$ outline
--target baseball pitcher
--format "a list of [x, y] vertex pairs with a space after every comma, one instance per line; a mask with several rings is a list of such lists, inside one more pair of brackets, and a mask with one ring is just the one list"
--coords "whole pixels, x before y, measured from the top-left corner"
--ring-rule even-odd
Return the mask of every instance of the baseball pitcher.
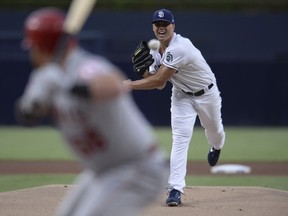
[[168, 183], [169, 189], [169, 195], [166, 201], [168, 206], [178, 206], [181, 202], [181, 194], [184, 193], [188, 148], [191, 139], [196, 118], [198, 116], [202, 126], [205, 130], [206, 137], [210, 147], [207, 157], [209, 165], [214, 166], [218, 161], [222, 147], [224, 146], [225, 134], [221, 114], [221, 104], [222, 100], [217, 85], [216, 79], [214, 74], [199, 50], [195, 47], [189, 39], [175, 33], [175, 21], [172, 12], [166, 9], [161, 9], [154, 12], [152, 19], [152, 28], [156, 38], [160, 41], [160, 46], [158, 50], [149, 50], [147, 42], [143, 41], [139, 44], [132, 57], [133, 69], [142, 79], [134, 81], [127, 80], [123, 83], [133, 90], [163, 89], [168, 81], [172, 82], [171, 110], [171, 116], [172, 136], [173, 140], [170, 161], [170, 174]]

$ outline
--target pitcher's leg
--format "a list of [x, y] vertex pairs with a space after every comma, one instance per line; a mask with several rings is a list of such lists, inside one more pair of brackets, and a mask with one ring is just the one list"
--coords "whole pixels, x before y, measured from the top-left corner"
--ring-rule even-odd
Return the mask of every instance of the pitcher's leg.
[[202, 125], [205, 129], [205, 133], [208, 143], [213, 147], [218, 150], [223, 148], [225, 141], [225, 134], [224, 127], [222, 123], [221, 113], [220, 109], [222, 109], [218, 106], [214, 106], [206, 110], [208, 110], [210, 114], [211, 115], [201, 115], [201, 123]]
[[185, 181], [188, 151], [189, 145], [191, 139], [196, 117], [197, 115], [193, 108], [184, 104], [180, 103], [172, 103], [171, 112], [172, 137], [173, 142], [171, 151], [170, 160], [170, 174], [168, 182], [170, 188], [173, 188], [183, 193], [183, 189], [186, 185]]
[[205, 102], [200, 102], [199, 111], [198, 109], [198, 114], [201, 124], [205, 129], [205, 133], [207, 140], [210, 145], [216, 149], [220, 149], [224, 146], [225, 140], [225, 136], [224, 127], [222, 123], [221, 110], [222, 104], [222, 100], [219, 94], [217, 87], [215, 89], [211, 88], [215, 91], [208, 95], [209, 99], [203, 100]]
[[199, 106], [198, 114], [201, 124], [205, 129], [205, 134], [208, 142], [211, 146], [208, 152], [207, 159], [210, 166], [215, 166], [219, 159], [221, 151], [224, 145], [225, 139], [225, 135], [224, 128], [222, 123], [221, 110], [221, 104], [222, 100], [220, 96], [219, 92], [216, 86], [214, 87], [210, 93], [206, 95], [205, 94], [203, 98], [198, 101], [198, 108]]

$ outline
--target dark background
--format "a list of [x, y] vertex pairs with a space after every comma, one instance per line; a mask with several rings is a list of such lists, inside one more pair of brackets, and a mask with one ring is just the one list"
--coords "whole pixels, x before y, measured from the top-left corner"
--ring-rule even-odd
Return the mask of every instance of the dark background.
[[[223, 121], [225, 125], [278, 126], [288, 126], [288, 13], [285, 7], [266, 6], [265, 8], [258, 6], [227, 8], [210, 4], [210, 7], [201, 5], [192, 9], [180, 7], [173, 5], [164, 5], [174, 12], [176, 24], [176, 32], [191, 39], [195, 46], [200, 49], [216, 76], [223, 100]], [[95, 10], [85, 25], [79, 37], [82, 46], [91, 51], [106, 56], [123, 70], [131, 80], [137, 78], [133, 73], [130, 61], [132, 53], [139, 42], [153, 38], [151, 23], [151, 17], [154, 10], [159, 9], [158, 5], [142, 8], [133, 7], [124, 9], [125, 5], [123, 0], [123, 5], [108, 9], [105, 5]], [[0, 9], [0, 71], [0, 125], [15, 125], [14, 112], [14, 102], [22, 93], [31, 69], [27, 53], [20, 48], [23, 22], [27, 15], [38, 6], [22, 9], [13, 9], [9, 3]], [[164, 90], [138, 91], [132, 92], [135, 100], [148, 119], [155, 125], [170, 125], [170, 103], [171, 85], [169, 84]]]

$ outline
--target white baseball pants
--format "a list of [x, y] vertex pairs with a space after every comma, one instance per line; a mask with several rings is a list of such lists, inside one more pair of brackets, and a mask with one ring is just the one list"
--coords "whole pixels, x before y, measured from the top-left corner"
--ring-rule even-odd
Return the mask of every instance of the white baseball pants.
[[221, 106], [222, 100], [217, 85], [215, 85], [203, 95], [198, 97], [192, 96], [174, 88], [172, 93], [171, 102], [171, 115], [172, 137], [173, 141], [170, 159], [170, 174], [168, 182], [170, 189], [173, 188], [182, 192], [183, 194], [183, 189], [186, 185], [185, 179], [189, 144], [191, 140], [196, 119], [198, 115], [201, 124], [205, 130], [205, 133], [208, 143], [216, 149], [220, 149], [223, 147], [225, 139], [225, 134], [221, 114]]

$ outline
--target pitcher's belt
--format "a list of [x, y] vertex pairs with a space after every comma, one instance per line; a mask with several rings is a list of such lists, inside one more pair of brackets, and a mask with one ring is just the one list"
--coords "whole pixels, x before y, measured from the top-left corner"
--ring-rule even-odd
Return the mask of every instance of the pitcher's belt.
[[[189, 95], [196, 96], [197, 97], [203, 95], [205, 93], [205, 89], [201, 89], [203, 90], [200, 90], [196, 92], [187, 92], [183, 90], [181, 90], [185, 93]], [[213, 83], [212, 83], [208, 85], [208, 90], [212, 88], [214, 85]]]

